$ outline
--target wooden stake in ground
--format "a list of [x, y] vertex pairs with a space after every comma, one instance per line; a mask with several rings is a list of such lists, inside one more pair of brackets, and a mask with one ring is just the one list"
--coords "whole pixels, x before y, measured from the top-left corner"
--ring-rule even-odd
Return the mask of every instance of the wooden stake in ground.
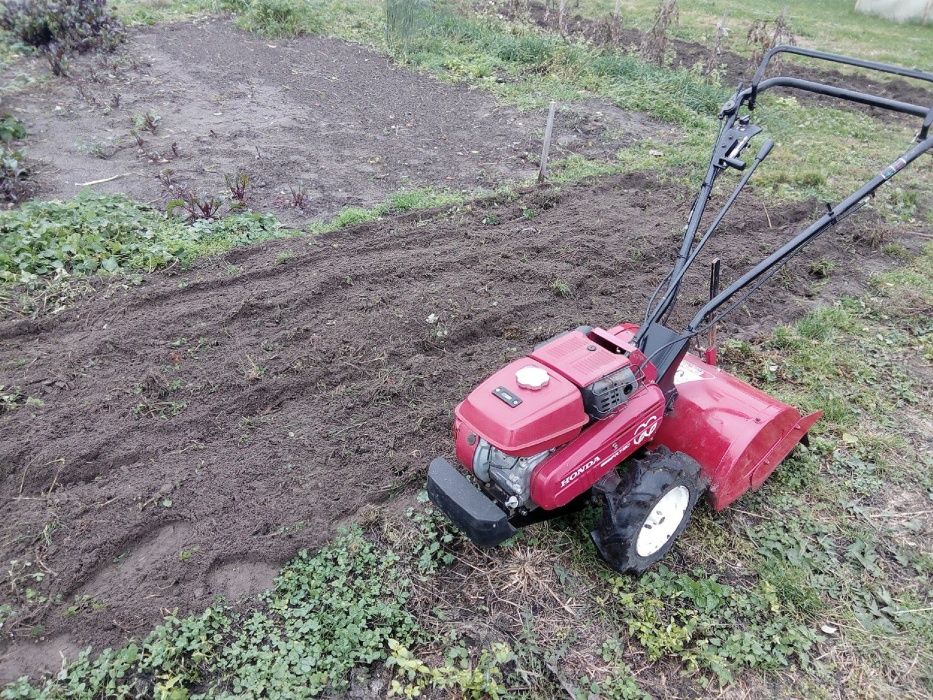
[[547, 165], [551, 140], [556, 107], [556, 102], [552, 101], [549, 106], [549, 110], [546, 125], [544, 136], [538, 176], [537, 180], [540, 184], [545, 180], [547, 169]]

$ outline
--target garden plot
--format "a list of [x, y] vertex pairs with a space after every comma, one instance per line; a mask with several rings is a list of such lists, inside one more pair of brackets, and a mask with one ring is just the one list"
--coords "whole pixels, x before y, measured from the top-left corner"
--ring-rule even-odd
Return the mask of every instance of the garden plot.
[[[18, 613], [4, 628], [16, 637], [2, 653], [0, 680], [59, 667], [59, 650], [119, 644], [150, 629], [168, 609], [199, 611], [217, 594], [236, 600], [267, 587], [275, 570], [299, 549], [323, 547], [340, 525], [362, 518], [366, 507], [420, 489], [429, 458], [448, 452], [451, 408], [476, 382], [538, 341], [581, 323], [609, 324], [638, 318], [669, 256], [691, 194], [646, 175], [626, 175], [556, 191], [546, 188], [451, 209], [396, 216], [319, 237], [293, 238], [235, 250], [180, 274], [152, 274], [139, 287], [113, 288], [51, 318], [0, 320], [0, 384], [16, 389], [20, 405], [0, 415], [0, 490], [5, 516], [0, 527], [0, 557], [32, 564], [21, 580], [41, 569], [37, 598], [15, 600]], [[868, 275], [889, 263], [868, 241], [911, 233], [863, 215], [853, 218], [821, 239], [756, 298], [738, 325], [744, 334], [770, 333], [773, 327], [843, 293], [860, 292]], [[726, 279], [789, 235], [820, 209], [816, 202], [766, 207], [752, 195], [739, 204], [709, 254], [723, 256]], [[702, 270], [695, 275], [688, 305], [705, 294]], [[847, 270], [837, 281], [832, 266]], [[738, 331], [727, 323], [725, 338]]]
[[[250, 177], [246, 203], [292, 224], [333, 215], [346, 206], [373, 206], [395, 190], [427, 187], [474, 191], [535, 174], [545, 113], [523, 113], [497, 104], [490, 94], [395, 66], [389, 58], [357, 45], [322, 37], [272, 41], [238, 30], [227, 20], [214, 18], [136, 31], [119, 54], [77, 58], [69, 79], [47, 79], [11, 99], [12, 112], [26, 123], [30, 136], [23, 149], [33, 165], [40, 198], [68, 198], [90, 181], [96, 191], [125, 193], [138, 201], [162, 204], [187, 192], [204, 199], [226, 194], [225, 177], [241, 172]], [[610, 158], [622, 145], [647, 138], [669, 140], [672, 128], [597, 101], [562, 110], [557, 121], [552, 159], [575, 154]], [[36, 72], [47, 71], [36, 58]]]

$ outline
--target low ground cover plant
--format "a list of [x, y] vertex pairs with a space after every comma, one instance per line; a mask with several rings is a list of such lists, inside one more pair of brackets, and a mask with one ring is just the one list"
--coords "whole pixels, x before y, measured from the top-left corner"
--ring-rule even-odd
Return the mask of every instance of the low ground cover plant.
[[22, 153], [16, 148], [16, 142], [26, 138], [26, 129], [22, 122], [9, 115], [0, 114], [0, 202], [14, 202], [20, 199], [26, 191], [26, 179], [29, 174], [24, 162]]
[[122, 196], [98, 195], [87, 192], [67, 201], [28, 202], [18, 209], [0, 213], [0, 283], [34, 284], [64, 276], [150, 271], [174, 263], [187, 264], [197, 256], [285, 235], [287, 231], [271, 216], [247, 212], [214, 221], [197, 221], [190, 226], [163, 213]]
[[397, 644], [414, 642], [414, 620], [404, 607], [410, 594], [410, 583], [395, 565], [398, 559], [380, 550], [358, 530], [351, 530], [314, 556], [302, 551], [278, 576], [274, 588], [263, 596], [254, 609], [238, 612], [218, 603], [191, 617], [170, 616], [144, 639], [117, 650], [107, 649], [93, 659], [86, 651], [54, 678], [37, 687], [23, 679], [0, 690], [1, 700], [19, 700], [47, 698], [168, 698], [257, 697], [306, 698], [319, 696], [326, 689], [339, 692], [346, 689], [351, 667], [387, 658], [390, 640]]

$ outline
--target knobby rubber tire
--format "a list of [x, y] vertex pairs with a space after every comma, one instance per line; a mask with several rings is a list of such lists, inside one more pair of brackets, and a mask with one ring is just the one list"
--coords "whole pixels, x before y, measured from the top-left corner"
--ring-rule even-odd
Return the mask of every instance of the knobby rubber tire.
[[[594, 487], [595, 494], [603, 499], [603, 513], [597, 526], [591, 533], [591, 537], [600, 555], [609, 566], [620, 573], [641, 574], [663, 558], [686, 527], [699, 497], [706, 489], [707, 484], [701, 475], [699, 464], [689, 456], [663, 447], [629, 460], [622, 465], [619, 481], [615, 489]], [[683, 519], [671, 536], [658, 550], [647, 556], [640, 556], [636, 549], [637, 538], [646, 520], [662, 497], [678, 486], [685, 486], [690, 494]]]

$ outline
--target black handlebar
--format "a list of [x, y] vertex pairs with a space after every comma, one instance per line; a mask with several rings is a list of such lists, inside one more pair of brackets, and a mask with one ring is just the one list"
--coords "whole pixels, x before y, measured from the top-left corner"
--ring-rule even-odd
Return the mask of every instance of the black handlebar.
[[778, 45], [769, 50], [764, 56], [757, 69], [752, 82], [752, 106], [754, 102], [754, 96], [772, 58], [781, 53], [788, 53], [830, 62], [837, 63], [924, 81], [933, 83], [933, 73], [862, 59], [834, 54], [788, 45]]
[[901, 113], [925, 118], [929, 112], [930, 108], [870, 94], [792, 77], [774, 77], [764, 80], [760, 84], [748, 88], [739, 93], [737, 106], [747, 102], [749, 109], [753, 109], [755, 98], [757, 94], [769, 89], [779, 87], [787, 87], [863, 104]]
[[[933, 149], [933, 137], [928, 135], [933, 122], [933, 106], [926, 107], [844, 88], [792, 77], [763, 78], [769, 63], [778, 53], [790, 53], [933, 83], [932, 73], [795, 47], [783, 45], [770, 49], [762, 59], [750, 87], [743, 89], [741, 85], [731, 99], [722, 107], [719, 116], [723, 123], [702, 185], [692, 208], [673, 270], [666, 279], [667, 289], [655, 305], [654, 301], [663, 286], [663, 281], [652, 297], [643, 323], [634, 340], [657, 367], [662, 388], [669, 397], [673, 395], [672, 378], [690, 338], [728, 314], [777, 269], [811, 240], [861, 206], [866, 198], [903, 168]], [[775, 87], [788, 87], [923, 118], [920, 129], [913, 143], [900, 157], [804, 230], [800, 232], [714, 297], [699, 310], [683, 332], [672, 331], [661, 323], [675, 305], [684, 276], [758, 166], [769, 153], [773, 144], [770, 139], [765, 141], [752, 164], [705, 233], [695, 245], [698, 229], [718, 176], [728, 167], [745, 170], [745, 163], [738, 158], [741, 152], [761, 129], [751, 124], [748, 116], [738, 117], [742, 105], [753, 111], [757, 94]], [[748, 288], [741, 298], [732, 299]]]

